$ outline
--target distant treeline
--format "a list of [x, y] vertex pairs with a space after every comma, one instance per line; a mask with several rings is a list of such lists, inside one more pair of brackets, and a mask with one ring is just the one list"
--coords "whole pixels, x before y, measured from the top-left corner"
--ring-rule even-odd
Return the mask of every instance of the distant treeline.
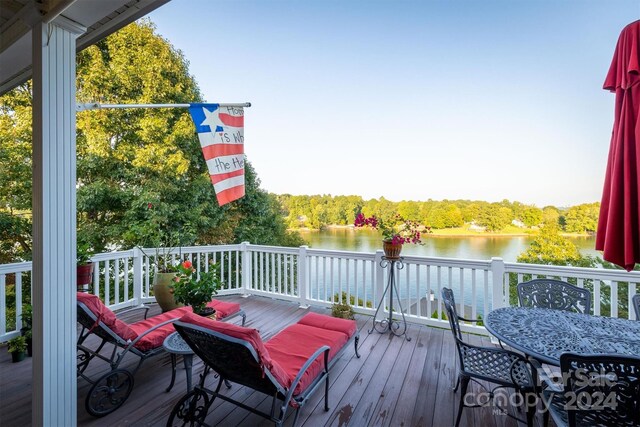
[[396, 214], [434, 229], [457, 228], [469, 223], [491, 232], [500, 232], [511, 224], [529, 228], [549, 224], [555, 224], [563, 231], [571, 233], [591, 233], [596, 231], [599, 212], [599, 203], [582, 204], [565, 208], [550, 206], [540, 208], [515, 201], [504, 200], [493, 204], [485, 201], [458, 200], [426, 201], [409, 201], [393, 202], [384, 198], [365, 200], [359, 196], [306, 195], [299, 196], [285, 194], [277, 196], [283, 209], [286, 222], [290, 228], [300, 228], [304, 227], [319, 229], [329, 225], [352, 225], [356, 214], [361, 211], [365, 216], [375, 215], [385, 221], [391, 221]]

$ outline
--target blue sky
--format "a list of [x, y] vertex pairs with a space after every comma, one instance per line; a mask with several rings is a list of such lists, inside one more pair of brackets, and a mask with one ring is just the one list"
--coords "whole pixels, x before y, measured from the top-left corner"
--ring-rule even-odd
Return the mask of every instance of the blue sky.
[[268, 192], [298, 194], [357, 194], [367, 198], [383, 196], [391, 200], [474, 199], [493, 201], [508, 199], [539, 205], [563, 206], [600, 200], [612, 126], [614, 95], [601, 89], [621, 28], [640, 17], [640, 0], [580, 1], [298, 1], [239, 1], [173, 0], [150, 15], [160, 34], [183, 52], [207, 102], [253, 102], [245, 114], [245, 151]]

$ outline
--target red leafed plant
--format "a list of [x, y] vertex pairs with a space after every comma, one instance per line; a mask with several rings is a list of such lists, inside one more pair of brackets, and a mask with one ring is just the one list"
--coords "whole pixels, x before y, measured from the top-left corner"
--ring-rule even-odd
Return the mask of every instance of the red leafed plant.
[[[410, 220], [406, 220], [397, 214], [392, 221], [388, 223], [374, 216], [366, 218], [363, 213], [358, 213], [354, 222], [354, 226], [358, 228], [367, 227], [381, 231], [385, 241], [390, 241], [394, 244], [402, 244], [406, 243], [421, 244], [421, 226], [417, 222]], [[431, 232], [428, 227], [425, 232]]]

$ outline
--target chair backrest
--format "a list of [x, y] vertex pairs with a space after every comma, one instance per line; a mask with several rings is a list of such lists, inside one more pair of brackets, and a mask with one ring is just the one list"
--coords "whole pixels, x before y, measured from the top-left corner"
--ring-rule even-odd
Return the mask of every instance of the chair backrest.
[[640, 321], [640, 294], [635, 294], [632, 299], [634, 309], [636, 318], [636, 320]]
[[77, 292], [77, 321], [86, 329], [92, 333], [109, 342], [125, 345], [130, 340], [134, 340], [138, 335], [124, 322], [118, 319], [114, 313], [95, 295], [82, 292]]
[[528, 307], [547, 308], [589, 314], [591, 307], [591, 295], [589, 290], [577, 287], [562, 281], [551, 279], [535, 279], [530, 281], [517, 284], [517, 290], [519, 301], [521, 307]]
[[449, 288], [442, 288], [442, 297], [445, 307], [451, 330], [455, 338], [462, 340], [462, 335], [460, 327], [459, 322], [457, 311], [455, 305], [455, 301], [453, 291]]
[[640, 425], [640, 358], [627, 356], [611, 355], [581, 355], [570, 353], [563, 353], [560, 358], [567, 412], [570, 426], [585, 425], [602, 426], [636, 426]]
[[191, 348], [205, 363], [223, 378], [271, 395], [277, 392], [284, 398], [286, 380], [286, 374], [271, 359], [256, 330], [235, 325], [203, 318], [188, 312], [178, 321], [174, 323], [176, 329]]

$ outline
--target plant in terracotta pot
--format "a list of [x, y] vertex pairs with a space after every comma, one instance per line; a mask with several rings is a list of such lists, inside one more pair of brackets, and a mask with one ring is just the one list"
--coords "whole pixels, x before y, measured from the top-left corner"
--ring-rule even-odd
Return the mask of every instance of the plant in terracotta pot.
[[88, 292], [90, 283], [92, 283], [94, 266], [91, 260], [92, 253], [89, 243], [78, 241], [77, 246], [77, 291], [82, 292]]
[[[366, 217], [361, 212], [356, 215], [354, 226], [357, 228], [367, 227], [381, 231], [383, 238], [383, 248], [386, 258], [391, 259], [398, 259], [402, 249], [402, 245], [406, 243], [421, 244], [421, 231], [422, 227], [417, 222], [403, 219], [400, 215], [395, 215], [391, 221], [384, 221], [374, 216]], [[426, 227], [423, 232], [431, 233], [430, 227]]]
[[206, 311], [206, 304], [210, 302], [222, 284], [219, 273], [220, 265], [210, 262], [208, 272], [203, 271], [198, 273], [189, 260], [186, 260], [177, 266], [177, 274], [172, 285], [173, 291], [173, 295], [176, 301], [192, 307], [194, 313], [209, 316], [214, 313], [213, 309]]
[[11, 353], [12, 358], [12, 362], [15, 363], [19, 362], [25, 359], [25, 352], [27, 348], [26, 340], [24, 336], [19, 336], [12, 339], [8, 341], [8, 352]]

